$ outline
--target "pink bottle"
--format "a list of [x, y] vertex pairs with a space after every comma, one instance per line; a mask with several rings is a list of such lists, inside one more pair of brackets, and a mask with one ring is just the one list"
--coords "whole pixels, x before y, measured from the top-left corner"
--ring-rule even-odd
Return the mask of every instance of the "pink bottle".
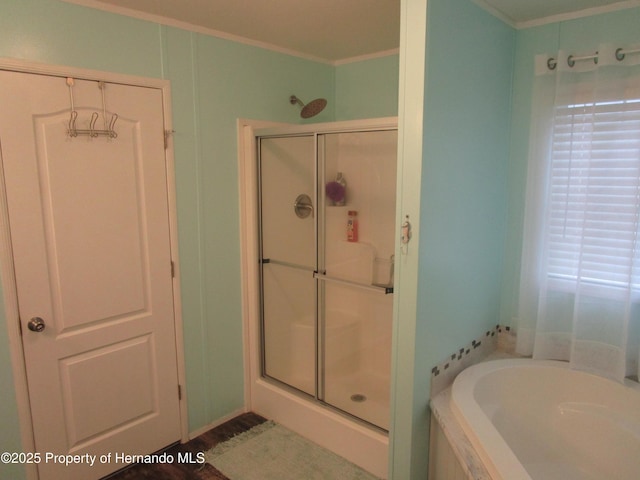
[[347, 232], [347, 240], [350, 242], [358, 242], [358, 224], [357, 211], [353, 210], [348, 211]]

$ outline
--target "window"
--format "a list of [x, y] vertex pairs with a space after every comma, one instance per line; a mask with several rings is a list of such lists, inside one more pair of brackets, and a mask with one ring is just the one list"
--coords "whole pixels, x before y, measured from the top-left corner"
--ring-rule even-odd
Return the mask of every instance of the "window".
[[550, 182], [548, 186], [549, 209], [547, 218], [548, 226], [547, 273], [550, 281], [560, 288], [578, 282], [604, 288], [640, 288], [640, 247], [638, 238], [640, 217], [640, 99], [610, 102], [556, 106], [554, 112]]
[[594, 54], [578, 56], [579, 61], [572, 62], [567, 52], [558, 52], [555, 65], [547, 55], [537, 55], [532, 102], [532, 116], [517, 328], [517, 353], [546, 359], [566, 360], [574, 367], [622, 381], [626, 376], [637, 373], [640, 342], [640, 121], [640, 55], [618, 55], [623, 48], [601, 43]]

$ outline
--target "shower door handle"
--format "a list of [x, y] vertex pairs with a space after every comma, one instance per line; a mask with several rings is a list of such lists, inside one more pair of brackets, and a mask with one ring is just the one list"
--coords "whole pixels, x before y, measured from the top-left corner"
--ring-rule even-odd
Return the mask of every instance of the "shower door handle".
[[314, 274], [314, 278], [323, 281], [340, 284], [347, 286], [355, 287], [372, 291], [378, 293], [390, 294], [393, 293], [393, 287], [387, 286], [382, 286], [365, 284], [328, 276], [317, 272]]
[[316, 271], [314, 267], [302, 265], [270, 258], [264, 258], [259, 261], [263, 264], [273, 264], [277, 265], [296, 269], [305, 271], [314, 272]]

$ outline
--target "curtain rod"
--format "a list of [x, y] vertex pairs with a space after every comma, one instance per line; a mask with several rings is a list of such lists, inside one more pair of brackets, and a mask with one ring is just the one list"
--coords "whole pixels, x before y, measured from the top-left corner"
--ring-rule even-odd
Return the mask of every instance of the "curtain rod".
[[[567, 63], [569, 67], [573, 67], [577, 61], [593, 60], [596, 65], [598, 62], [598, 57], [599, 53], [597, 50], [593, 55], [588, 55], [577, 57], [570, 54], [567, 58]], [[622, 61], [626, 55], [640, 53], [640, 48], [630, 50], [626, 50], [622, 48], [618, 48], [615, 52], [615, 57], [618, 61]], [[549, 70], [554, 70], [557, 66], [557, 60], [551, 56], [547, 61], [547, 66]]]

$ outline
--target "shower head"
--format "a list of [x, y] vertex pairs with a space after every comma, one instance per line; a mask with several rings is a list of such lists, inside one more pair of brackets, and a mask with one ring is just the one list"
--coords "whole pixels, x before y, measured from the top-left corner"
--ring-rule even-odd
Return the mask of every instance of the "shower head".
[[313, 100], [305, 105], [301, 100], [294, 95], [290, 96], [290, 102], [292, 105], [299, 104], [302, 108], [300, 114], [302, 118], [309, 118], [314, 116], [320, 113], [326, 106], [327, 100], [323, 98], [320, 98]]

